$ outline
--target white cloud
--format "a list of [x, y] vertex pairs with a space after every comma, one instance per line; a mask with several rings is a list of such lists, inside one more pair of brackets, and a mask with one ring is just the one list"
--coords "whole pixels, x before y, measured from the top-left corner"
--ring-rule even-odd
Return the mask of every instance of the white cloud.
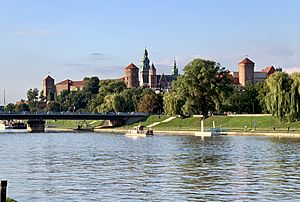
[[13, 33], [17, 36], [26, 37], [31, 37], [40, 38], [55, 34], [58, 32], [47, 30], [31, 30], [29, 31], [20, 31]]

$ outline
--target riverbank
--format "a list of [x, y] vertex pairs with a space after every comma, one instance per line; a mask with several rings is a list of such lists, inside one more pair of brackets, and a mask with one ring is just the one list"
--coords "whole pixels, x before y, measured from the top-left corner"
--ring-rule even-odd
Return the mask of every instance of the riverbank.
[[[234, 136], [255, 136], [262, 135], [266, 136], [289, 137], [300, 137], [300, 121], [291, 123], [281, 122], [269, 115], [260, 115], [245, 115], [223, 116], [212, 116], [204, 120], [205, 130], [209, 130], [214, 125], [228, 131], [227, 134]], [[139, 124], [150, 127], [154, 130], [155, 134], [170, 135], [193, 135], [195, 131], [200, 131], [200, 123], [201, 117], [189, 117], [187, 118], [155, 115], [151, 115], [143, 122], [135, 123], [135, 124], [112, 128], [98, 128], [101, 122], [102, 121], [91, 121], [87, 122], [81, 121], [82, 122], [75, 121], [51, 122], [51, 126], [45, 130], [48, 132], [73, 132], [73, 128], [77, 127], [78, 123], [84, 123], [91, 126], [93, 124], [95, 132], [112, 133], [124, 133], [128, 129], [132, 129], [134, 126]]]
[[[292, 132], [291, 133], [277, 132], [259, 132], [254, 131], [240, 132], [235, 132], [229, 131], [225, 133], [228, 135], [226, 136], [267, 136], [283, 138], [300, 138], [300, 133], [296, 133]], [[172, 131], [154, 130], [154, 136], [155, 134], [160, 135], [167, 135], [186, 136], [194, 136], [194, 132], [198, 131], [196, 130], [190, 130]], [[124, 134], [126, 130], [127, 129], [121, 129], [108, 128], [104, 129], [95, 129], [94, 132], [99, 133], [105, 133], [120, 134]], [[57, 129], [56, 132], [60, 130], [58, 129]], [[62, 130], [62, 132], [64, 131], [66, 130]], [[71, 129], [70, 132], [72, 131]]]

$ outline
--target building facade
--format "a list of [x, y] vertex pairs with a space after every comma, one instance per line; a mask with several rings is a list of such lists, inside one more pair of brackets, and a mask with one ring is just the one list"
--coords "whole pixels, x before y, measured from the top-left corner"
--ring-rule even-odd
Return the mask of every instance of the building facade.
[[55, 84], [54, 80], [51, 76], [47, 76], [43, 81], [43, 94], [49, 102], [48, 98], [49, 96], [50, 94], [54, 96], [50, 96], [51, 97], [53, 97], [61, 95], [61, 92], [65, 90], [70, 91], [77, 91], [82, 90], [85, 84], [85, 82], [84, 80], [80, 81], [73, 81], [69, 79], [67, 79], [58, 83]]

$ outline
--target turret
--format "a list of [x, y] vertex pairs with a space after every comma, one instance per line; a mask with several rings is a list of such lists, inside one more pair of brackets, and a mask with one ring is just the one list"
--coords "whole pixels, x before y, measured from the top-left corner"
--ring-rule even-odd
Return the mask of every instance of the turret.
[[252, 83], [254, 83], [254, 69], [255, 63], [249, 59], [248, 58], [244, 58], [238, 65], [239, 77], [239, 82], [241, 86], [245, 86], [246, 82], [249, 81]]
[[54, 96], [55, 91], [55, 87], [54, 80], [49, 74], [43, 81], [43, 94], [46, 98], [50, 95], [48, 94], [53, 94]]
[[139, 85], [139, 81], [138, 78], [139, 68], [137, 67], [132, 63], [130, 64], [125, 68], [124, 69], [125, 77], [125, 81], [127, 88], [131, 88], [140, 86]]

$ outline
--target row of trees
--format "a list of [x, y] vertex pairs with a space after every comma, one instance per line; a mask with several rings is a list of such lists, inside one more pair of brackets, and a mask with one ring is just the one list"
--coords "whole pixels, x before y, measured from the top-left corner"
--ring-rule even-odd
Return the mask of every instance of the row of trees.
[[35, 112], [49, 112], [47, 111], [56, 112], [64, 111], [77, 112], [138, 112], [161, 113], [163, 112], [163, 96], [160, 94], [155, 94], [150, 88], [135, 88], [127, 89], [125, 83], [119, 80], [105, 80], [101, 81], [96, 77], [89, 78], [85, 78], [86, 83], [83, 89], [79, 91], [62, 91], [60, 95], [56, 97], [54, 96], [46, 102], [46, 99], [43, 95], [43, 91], [39, 92], [37, 88], [27, 90], [27, 100], [22, 100], [16, 104], [11, 103], [6, 106], [5, 111], [10, 112], [22, 112], [26, 111]]
[[33, 112], [44, 111], [77, 111], [100, 112], [136, 112], [163, 113], [170, 115], [179, 115], [188, 116], [194, 114], [202, 114], [206, 117], [210, 112], [215, 113], [233, 112], [240, 113], [271, 113], [283, 121], [292, 121], [297, 120], [300, 116], [300, 73], [296, 73], [289, 75], [287, 73], [279, 72], [274, 73], [264, 82], [253, 84], [247, 83], [245, 87], [238, 88], [234, 88], [229, 76], [229, 72], [219, 64], [213, 61], [199, 59], [195, 59], [185, 66], [183, 75], [178, 77], [172, 84], [172, 91], [161, 94], [157, 94], [148, 88], [133, 88], [127, 89], [125, 83], [119, 80], [104, 80], [100, 81], [97, 77], [85, 78], [86, 83], [83, 90], [72, 92], [64, 91], [58, 96], [48, 96], [46, 106], [44, 94], [36, 89], [27, 90], [27, 101], [23, 101], [16, 105], [10, 104], [6, 106], [6, 111], [29, 111]]

